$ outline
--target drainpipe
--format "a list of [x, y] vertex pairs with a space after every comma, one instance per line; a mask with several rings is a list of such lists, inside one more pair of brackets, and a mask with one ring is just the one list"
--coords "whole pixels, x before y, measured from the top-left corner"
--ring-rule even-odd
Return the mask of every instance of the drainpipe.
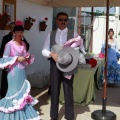
[[93, 46], [93, 14], [94, 8], [92, 6], [91, 10], [91, 14], [92, 12], [91, 17], [91, 23], [92, 25], [91, 32], [90, 45], [90, 52], [92, 52]]
[[119, 7], [115, 7], [115, 12], [116, 24], [116, 31], [115, 38], [117, 38], [118, 34], [118, 27], [119, 15]]
[[79, 7], [78, 10], [78, 26], [77, 30], [79, 35], [81, 35], [81, 7]]

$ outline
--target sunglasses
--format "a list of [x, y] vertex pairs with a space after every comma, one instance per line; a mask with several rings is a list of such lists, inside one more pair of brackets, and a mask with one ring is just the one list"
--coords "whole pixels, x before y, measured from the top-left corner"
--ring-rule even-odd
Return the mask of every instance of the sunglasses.
[[66, 22], [69, 20], [67, 19], [57, 19], [62, 22], [64, 22], [62, 21]]

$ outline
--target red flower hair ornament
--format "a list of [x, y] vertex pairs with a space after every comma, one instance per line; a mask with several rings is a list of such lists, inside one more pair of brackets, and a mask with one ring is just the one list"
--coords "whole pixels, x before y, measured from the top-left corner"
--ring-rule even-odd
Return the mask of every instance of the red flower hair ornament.
[[23, 26], [23, 22], [19, 20], [18, 19], [15, 23], [16, 26]]

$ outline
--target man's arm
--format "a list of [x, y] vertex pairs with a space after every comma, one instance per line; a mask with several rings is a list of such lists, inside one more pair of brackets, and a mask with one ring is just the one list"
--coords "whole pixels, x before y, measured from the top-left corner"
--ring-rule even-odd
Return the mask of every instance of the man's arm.
[[52, 57], [50, 55], [50, 33], [49, 33], [46, 38], [45, 41], [44, 46], [43, 44], [42, 55], [48, 58]]

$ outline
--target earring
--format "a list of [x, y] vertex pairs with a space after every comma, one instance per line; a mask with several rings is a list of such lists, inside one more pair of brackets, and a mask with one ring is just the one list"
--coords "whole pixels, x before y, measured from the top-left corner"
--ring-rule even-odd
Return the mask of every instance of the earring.
[[13, 34], [12, 37], [12, 39], [15, 39], [15, 34]]
[[22, 40], [24, 40], [24, 36], [23, 35]]

